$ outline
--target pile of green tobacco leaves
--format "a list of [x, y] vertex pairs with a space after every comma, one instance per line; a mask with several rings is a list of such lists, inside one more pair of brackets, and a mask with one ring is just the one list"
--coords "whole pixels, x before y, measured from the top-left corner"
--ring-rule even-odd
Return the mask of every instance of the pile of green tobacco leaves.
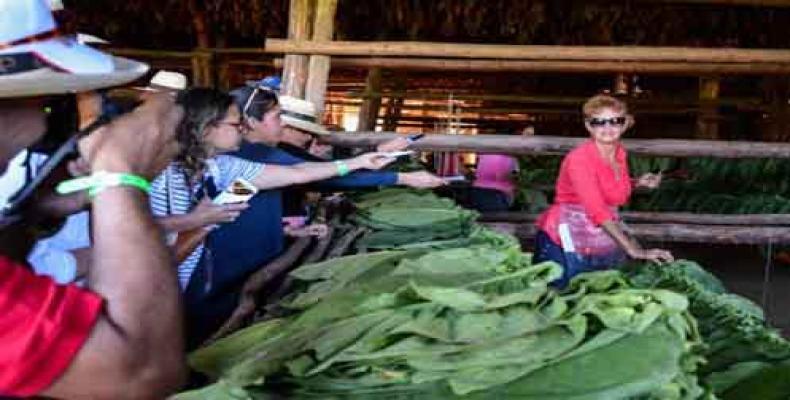
[[517, 258], [483, 245], [467, 248], [388, 251], [350, 256], [302, 267], [290, 274], [301, 282], [301, 289], [286, 305], [295, 311], [292, 316], [255, 325], [191, 354], [190, 365], [217, 381], [212, 386], [179, 395], [176, 399], [273, 399], [272, 391], [288, 399], [562, 399], [695, 399], [705, 396], [705, 390], [697, 383], [695, 372], [702, 359], [696, 354], [701, 342], [685, 296], [664, 289], [633, 289], [618, 271], [587, 274], [576, 278], [564, 294], [551, 289], [548, 284], [562, 273], [554, 263], [530, 265], [528, 257]]
[[214, 384], [178, 395], [175, 399], [381, 399], [390, 400], [465, 399], [596, 400], [787, 399], [790, 394], [790, 344], [765, 324], [760, 308], [747, 300], [726, 292], [721, 282], [693, 262], [680, 261], [664, 266], [643, 265], [578, 275], [562, 293], [549, 285], [562, 274], [559, 266], [552, 263], [531, 264], [531, 255], [522, 252], [517, 240], [475, 224], [476, 214], [426, 192], [406, 190], [386, 190], [359, 197], [353, 222], [370, 230], [356, 244], [360, 253], [303, 266], [290, 273], [294, 290], [281, 303], [286, 316], [256, 324], [190, 354], [190, 367], [208, 376]]
[[352, 219], [358, 225], [368, 228], [372, 231], [357, 241], [357, 248], [362, 251], [418, 247], [429, 247], [433, 248], [458, 246], [466, 244], [465, 240], [478, 228], [475, 223], [478, 213], [457, 206], [452, 200], [438, 197], [428, 191], [391, 188], [361, 196], [355, 203], [356, 211]]
[[679, 261], [667, 266], [645, 265], [630, 268], [627, 272], [632, 286], [647, 289], [667, 289], [686, 295], [690, 302], [689, 309], [697, 321], [705, 346], [702, 353], [707, 361], [698, 372], [707, 385], [724, 399], [790, 399], [790, 343], [775, 330], [768, 326], [759, 307], [747, 299], [727, 292], [719, 280], [695, 263], [687, 261]]

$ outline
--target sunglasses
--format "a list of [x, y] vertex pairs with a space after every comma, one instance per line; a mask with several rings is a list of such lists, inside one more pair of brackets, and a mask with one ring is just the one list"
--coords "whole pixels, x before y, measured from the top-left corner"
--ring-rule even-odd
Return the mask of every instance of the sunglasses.
[[244, 122], [217, 122], [215, 125], [219, 126], [223, 125], [227, 125], [235, 128], [239, 133], [243, 134], [247, 133], [248, 129], [248, 125]]
[[588, 118], [587, 121], [592, 127], [602, 127], [608, 124], [610, 126], [617, 127], [624, 126], [627, 120], [627, 117], [614, 117], [612, 118]]
[[242, 116], [246, 117], [250, 117], [249, 111], [259, 94], [263, 95], [259, 102], [269, 102], [276, 103], [277, 98], [277, 94], [271, 89], [267, 87], [256, 86], [246, 101], [241, 111]]

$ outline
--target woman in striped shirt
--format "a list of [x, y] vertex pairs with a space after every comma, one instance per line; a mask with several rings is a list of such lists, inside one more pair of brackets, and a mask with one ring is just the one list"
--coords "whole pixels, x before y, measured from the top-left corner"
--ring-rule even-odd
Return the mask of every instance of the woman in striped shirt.
[[[178, 101], [184, 108], [185, 116], [177, 134], [181, 148], [180, 155], [152, 182], [151, 197], [151, 206], [160, 224], [169, 235], [198, 230], [204, 239], [208, 232], [217, 224], [233, 220], [244, 209], [244, 205], [214, 205], [207, 199], [217, 194], [238, 178], [243, 178], [262, 190], [326, 179], [360, 169], [379, 169], [394, 160], [381, 153], [369, 153], [342, 161], [315, 163], [309, 162], [290, 166], [266, 165], [222, 154], [238, 149], [246, 129], [238, 108], [228, 94], [213, 89], [195, 88], [187, 90], [180, 95]], [[186, 292], [205, 290], [205, 288], [191, 288], [190, 283], [197, 269], [202, 269], [207, 276], [211, 273], [211, 251], [206, 251], [201, 241], [178, 268], [179, 281]], [[207, 286], [211, 283], [208, 276], [203, 283]]]

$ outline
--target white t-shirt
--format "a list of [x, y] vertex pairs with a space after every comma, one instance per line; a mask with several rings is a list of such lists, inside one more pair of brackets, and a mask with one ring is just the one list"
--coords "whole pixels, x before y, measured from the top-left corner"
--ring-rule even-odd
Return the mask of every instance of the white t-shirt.
[[[68, 217], [64, 225], [55, 235], [37, 242], [28, 256], [28, 261], [37, 274], [49, 276], [59, 283], [70, 283], [75, 282], [77, 274], [77, 265], [76, 260], [71, 250], [91, 247], [89, 231], [88, 212], [84, 211]], [[0, 178], [0, 205], [5, 206], [13, 195], [23, 187], [26, 182], [26, 170], [25, 161], [28, 156], [28, 150], [23, 150], [9, 162], [8, 169]], [[48, 156], [34, 153], [29, 158], [34, 176], [39, 167], [47, 160]]]

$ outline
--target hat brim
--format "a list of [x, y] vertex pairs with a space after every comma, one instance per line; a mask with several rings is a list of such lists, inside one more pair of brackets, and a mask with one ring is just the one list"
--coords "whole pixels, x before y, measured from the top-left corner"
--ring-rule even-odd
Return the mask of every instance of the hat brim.
[[286, 115], [282, 115], [281, 118], [283, 124], [305, 131], [312, 134], [321, 135], [328, 135], [329, 131], [321, 125], [311, 122], [305, 121], [291, 117]]
[[31, 52], [52, 67], [6, 75], [0, 75], [0, 98], [25, 97], [81, 92], [121, 85], [131, 82], [148, 72], [148, 65], [120, 57], [114, 57], [72, 40], [59, 38], [1, 50], [0, 54], [8, 53]]

